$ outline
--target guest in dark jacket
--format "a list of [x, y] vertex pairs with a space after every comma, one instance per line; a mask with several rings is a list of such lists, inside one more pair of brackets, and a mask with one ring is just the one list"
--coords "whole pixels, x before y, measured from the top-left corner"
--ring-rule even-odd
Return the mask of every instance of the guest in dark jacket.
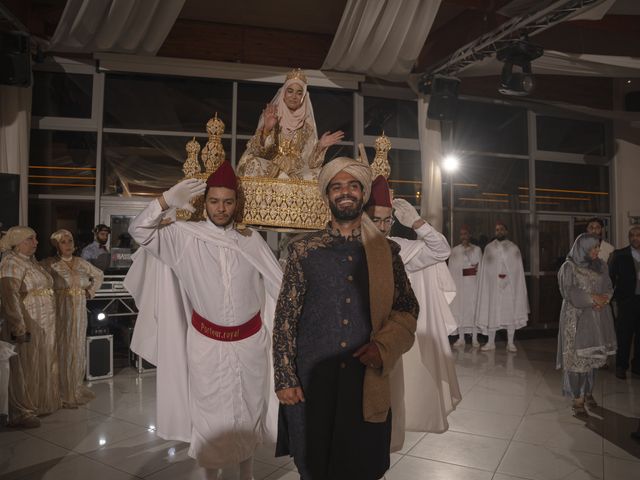
[[[629, 246], [614, 251], [610, 260], [609, 271], [614, 289], [614, 296], [618, 309], [618, 315], [616, 321], [616, 331], [618, 347], [616, 358], [616, 376], [622, 379], [626, 378], [626, 372], [630, 366], [633, 374], [640, 375], [640, 225], [633, 225], [629, 231]], [[631, 346], [633, 342], [634, 357], [630, 364]]]

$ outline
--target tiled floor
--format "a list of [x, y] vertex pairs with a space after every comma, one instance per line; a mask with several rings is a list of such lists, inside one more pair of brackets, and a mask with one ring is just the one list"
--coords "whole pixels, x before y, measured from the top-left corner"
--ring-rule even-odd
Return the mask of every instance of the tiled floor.
[[[464, 398], [450, 418], [450, 430], [443, 435], [409, 432], [403, 450], [392, 455], [393, 466], [387, 474], [388, 480], [449, 480], [581, 479], [640, 480], [640, 443], [630, 439], [629, 433], [637, 428], [640, 415], [640, 378], [616, 379], [610, 370], [599, 371], [595, 396], [601, 406], [593, 410], [588, 421], [577, 420], [571, 414], [568, 401], [559, 395], [560, 373], [554, 369], [555, 339], [521, 341], [517, 354], [507, 354], [500, 343], [496, 352], [481, 352], [472, 349], [456, 350], [458, 372]], [[83, 409], [63, 410], [43, 419], [42, 428], [31, 430], [0, 429], [0, 479], [86, 479], [90, 480], [143, 478], [151, 480], [201, 479], [201, 472], [186, 453], [187, 447], [184, 443], [161, 440], [154, 433], [155, 399], [155, 374], [149, 371], [139, 376], [134, 370], [124, 370], [114, 378], [92, 384], [98, 398]], [[299, 478], [289, 458], [273, 458], [272, 447], [266, 445], [256, 454], [255, 479], [292, 480]], [[235, 478], [232, 472], [225, 472], [225, 478]]]

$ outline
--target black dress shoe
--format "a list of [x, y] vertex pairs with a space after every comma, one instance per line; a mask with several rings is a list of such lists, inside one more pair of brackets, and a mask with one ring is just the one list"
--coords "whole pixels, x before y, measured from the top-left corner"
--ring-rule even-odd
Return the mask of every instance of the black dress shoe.
[[640, 441], [640, 431], [635, 431], [637, 432], [633, 432], [629, 435], [634, 439]]
[[626, 370], [620, 367], [617, 367], [616, 369], [615, 376], [620, 379], [626, 379]]

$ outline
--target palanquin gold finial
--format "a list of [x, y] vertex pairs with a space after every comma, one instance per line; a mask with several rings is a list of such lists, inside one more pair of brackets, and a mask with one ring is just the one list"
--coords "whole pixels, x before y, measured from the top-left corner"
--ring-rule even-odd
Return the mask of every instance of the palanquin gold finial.
[[[206, 124], [208, 140], [202, 151], [199, 142], [194, 138], [187, 143], [185, 148], [187, 153], [187, 158], [183, 165], [184, 179], [195, 178], [206, 181], [210, 174], [216, 171], [225, 158], [224, 148], [222, 144], [222, 137], [225, 127], [224, 123], [219, 119], [217, 113]], [[192, 213], [187, 210], [178, 209], [176, 215], [177, 219], [188, 221], [200, 221], [204, 219], [203, 213], [204, 203], [204, 199], [202, 195], [190, 201], [196, 210]], [[197, 159], [200, 152], [200, 158], [202, 163]]]
[[391, 142], [387, 136], [383, 132], [381, 136], [377, 137], [375, 141], [375, 150], [376, 152], [374, 160], [371, 165], [374, 174], [374, 178], [381, 175], [388, 179], [390, 175], [391, 171], [390, 165], [388, 159], [388, 153], [391, 148]]
[[187, 159], [185, 161], [183, 165], [182, 170], [184, 174], [184, 178], [194, 178], [197, 173], [200, 173], [201, 167], [198, 159], [198, 155], [201, 149], [199, 142], [195, 140], [195, 136], [193, 139], [186, 144]]
[[298, 68], [291, 70], [286, 76], [286, 80], [297, 79], [307, 84], [307, 78], [303, 70], [299, 68]]
[[226, 125], [219, 119], [216, 112], [215, 116], [207, 122], [206, 126], [208, 135], [208, 141], [201, 153], [201, 157], [207, 174], [213, 173], [225, 159], [225, 154], [221, 139]]

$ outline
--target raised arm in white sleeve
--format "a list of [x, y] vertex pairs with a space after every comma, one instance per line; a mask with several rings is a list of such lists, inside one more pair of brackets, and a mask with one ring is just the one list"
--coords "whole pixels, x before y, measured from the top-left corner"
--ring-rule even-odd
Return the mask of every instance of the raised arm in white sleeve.
[[172, 223], [162, 222], [171, 215], [172, 210], [163, 210], [157, 198], [149, 203], [147, 207], [131, 222], [128, 230], [133, 239], [144, 249], [167, 265], [171, 267], [177, 264], [186, 248], [185, 244], [188, 240], [187, 236], [182, 232]]

